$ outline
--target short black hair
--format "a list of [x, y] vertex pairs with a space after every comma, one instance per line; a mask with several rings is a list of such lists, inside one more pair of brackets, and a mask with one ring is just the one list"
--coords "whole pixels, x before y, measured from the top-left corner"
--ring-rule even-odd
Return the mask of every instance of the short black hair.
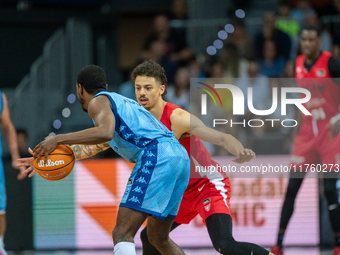
[[78, 74], [77, 79], [77, 84], [79, 84], [84, 87], [85, 90], [90, 94], [95, 94], [101, 91], [106, 90], [106, 76], [105, 72], [101, 67], [94, 65], [88, 65], [81, 69]]
[[[147, 60], [137, 66], [133, 71], [131, 77], [134, 82], [137, 76], [141, 76], [152, 77], [158, 82], [162, 85], [167, 85], [167, 77], [166, 77], [164, 68], [159, 65], [159, 64], [152, 60]], [[166, 88], [162, 96], [165, 96], [167, 93]]]
[[320, 27], [311, 25], [307, 26], [305, 26], [305, 27], [301, 29], [300, 34], [301, 36], [302, 31], [305, 30], [310, 31], [314, 31], [316, 32], [318, 37], [320, 37], [321, 32]]

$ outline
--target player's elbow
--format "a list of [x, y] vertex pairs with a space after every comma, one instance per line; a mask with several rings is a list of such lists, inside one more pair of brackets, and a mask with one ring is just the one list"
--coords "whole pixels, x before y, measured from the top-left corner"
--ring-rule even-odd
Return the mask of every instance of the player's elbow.
[[112, 140], [114, 136], [114, 131], [111, 132], [107, 131], [108, 132], [104, 132], [102, 135], [102, 139], [103, 137], [104, 142], [107, 142]]

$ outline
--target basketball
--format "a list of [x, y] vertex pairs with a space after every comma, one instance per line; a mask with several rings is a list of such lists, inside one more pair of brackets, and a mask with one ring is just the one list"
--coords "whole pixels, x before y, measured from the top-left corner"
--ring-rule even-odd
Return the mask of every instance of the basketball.
[[75, 159], [72, 148], [68, 145], [63, 144], [60, 145], [53, 151], [48, 155], [47, 163], [44, 165], [44, 155], [37, 163], [35, 157], [33, 162], [34, 168], [39, 175], [43, 178], [50, 181], [55, 181], [60, 180], [68, 176], [71, 172], [74, 166]]

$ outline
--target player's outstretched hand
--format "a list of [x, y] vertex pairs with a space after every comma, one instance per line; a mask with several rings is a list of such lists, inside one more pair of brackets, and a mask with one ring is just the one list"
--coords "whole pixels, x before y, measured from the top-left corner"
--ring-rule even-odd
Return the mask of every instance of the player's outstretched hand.
[[236, 163], [241, 163], [239, 164], [250, 161], [251, 159], [255, 158], [255, 152], [254, 152], [250, 149], [245, 149], [239, 153], [238, 157], [232, 159], [232, 161]]
[[[17, 163], [16, 166], [21, 168], [22, 167], [29, 167], [25, 170], [20, 172], [20, 175], [25, 175], [25, 176], [29, 173], [31, 173], [27, 176], [31, 178], [35, 173], [36, 172], [33, 166], [33, 157], [29, 157], [27, 158], [23, 158], [17, 159]], [[29, 148], [28, 150], [30, 154], [34, 154], [32, 150]]]

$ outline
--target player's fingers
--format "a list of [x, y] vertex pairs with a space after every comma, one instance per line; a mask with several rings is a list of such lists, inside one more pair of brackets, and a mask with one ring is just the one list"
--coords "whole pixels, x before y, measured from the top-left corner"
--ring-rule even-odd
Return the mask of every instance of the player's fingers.
[[31, 166], [29, 167], [21, 173], [26, 174], [27, 174], [33, 170], [35, 169]]
[[49, 152], [45, 151], [44, 156], [45, 154], [44, 163], [46, 166], [47, 162], [50, 151]]
[[33, 169], [33, 171], [27, 176], [30, 178], [34, 175], [36, 171]]
[[32, 149], [30, 148], [28, 148], [28, 152], [32, 155], [34, 155], [34, 153]]
[[23, 162], [22, 163], [18, 163], [17, 162], [16, 167], [19, 167], [17, 168], [29, 166], [32, 165], [28, 162]]

